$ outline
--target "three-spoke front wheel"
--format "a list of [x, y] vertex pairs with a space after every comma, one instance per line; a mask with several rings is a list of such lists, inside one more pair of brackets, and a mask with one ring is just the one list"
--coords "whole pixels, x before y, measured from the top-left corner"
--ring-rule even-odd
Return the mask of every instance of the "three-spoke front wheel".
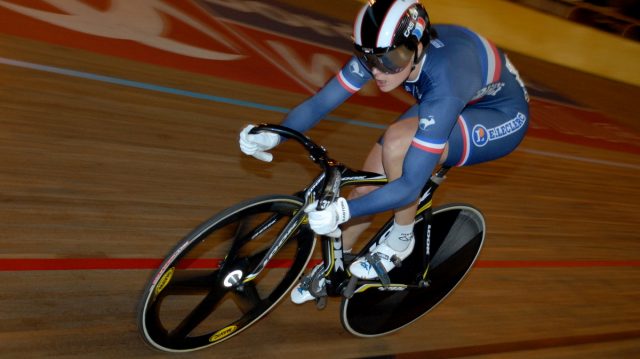
[[282, 230], [301, 209], [303, 204], [300, 198], [289, 196], [265, 196], [241, 203], [224, 211], [208, 220], [188, 235], [172, 250], [146, 286], [138, 315], [139, 329], [145, 341], [159, 350], [174, 352], [197, 350], [216, 344], [238, 334], [270, 311], [291, 288], [305, 269], [312, 253], [315, 242], [313, 232], [306, 226], [297, 227], [287, 242], [270, 260], [267, 266], [258, 277], [245, 283], [239, 283], [246, 275], [254, 270], [265, 256]]

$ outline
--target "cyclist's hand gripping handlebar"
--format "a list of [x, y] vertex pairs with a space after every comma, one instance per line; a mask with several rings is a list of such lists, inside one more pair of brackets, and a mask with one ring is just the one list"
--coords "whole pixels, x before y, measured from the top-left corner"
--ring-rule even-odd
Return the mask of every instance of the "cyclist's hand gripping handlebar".
[[279, 144], [280, 140], [280, 136], [272, 132], [263, 131], [261, 132], [254, 130], [255, 126], [253, 125], [249, 125], [240, 132], [239, 144], [242, 152], [265, 162], [271, 162], [273, 158], [273, 155], [266, 151], [270, 150]]
[[339, 225], [349, 220], [350, 216], [349, 208], [346, 199], [339, 197], [336, 201], [330, 204], [324, 209], [318, 209], [318, 202], [314, 202], [305, 209], [309, 219], [309, 224], [313, 231], [321, 235], [326, 235], [335, 238], [340, 237], [341, 231]]

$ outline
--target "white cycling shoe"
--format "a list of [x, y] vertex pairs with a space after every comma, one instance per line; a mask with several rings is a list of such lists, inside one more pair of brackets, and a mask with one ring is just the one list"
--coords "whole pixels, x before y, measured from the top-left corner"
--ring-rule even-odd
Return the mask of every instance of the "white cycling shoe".
[[[404, 251], [398, 252], [387, 245], [386, 238], [383, 242], [373, 246], [370, 250], [372, 257], [376, 254], [387, 273], [396, 267], [397, 265], [393, 262], [405, 260], [413, 251], [415, 244], [415, 237], [412, 236], [408, 247]], [[361, 279], [366, 279], [366, 280], [378, 278], [378, 274], [372, 264], [364, 257], [360, 257], [350, 265], [349, 270], [352, 275]]]
[[[310, 274], [302, 278], [298, 284], [293, 288], [290, 295], [291, 297], [291, 301], [296, 304], [302, 304], [309, 301], [317, 299], [310, 292], [309, 288], [312, 284], [312, 279], [317, 273], [317, 271], [321, 271], [324, 269], [322, 264], [317, 264], [310, 273]], [[325, 285], [325, 278], [320, 278], [318, 281], [318, 288], [316, 288], [316, 292], [320, 292], [324, 289]]]

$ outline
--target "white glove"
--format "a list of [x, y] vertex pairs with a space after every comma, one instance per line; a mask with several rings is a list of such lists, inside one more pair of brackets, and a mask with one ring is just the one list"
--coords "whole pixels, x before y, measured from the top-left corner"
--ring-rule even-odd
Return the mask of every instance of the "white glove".
[[347, 202], [345, 198], [340, 197], [325, 209], [320, 211], [317, 210], [317, 202], [314, 202], [305, 209], [305, 211], [308, 215], [309, 223], [312, 230], [318, 234], [325, 235], [336, 238], [341, 235], [341, 230], [337, 227], [350, 219], [350, 211]]
[[247, 155], [249, 155], [266, 162], [271, 162], [274, 156], [270, 153], [266, 152], [279, 144], [280, 136], [271, 132], [261, 132], [257, 134], [249, 134], [250, 130], [256, 126], [252, 125], [249, 125], [241, 131], [239, 141], [241, 151]]

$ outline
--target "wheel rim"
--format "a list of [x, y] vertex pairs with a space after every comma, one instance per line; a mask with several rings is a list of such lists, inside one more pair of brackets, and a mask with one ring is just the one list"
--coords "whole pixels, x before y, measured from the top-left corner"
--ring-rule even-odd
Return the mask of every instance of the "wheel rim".
[[237, 287], [233, 282], [256, 267], [281, 229], [302, 206], [299, 200], [284, 200], [280, 198], [253, 204], [209, 222], [191, 234], [192, 240], [185, 240], [184, 249], [178, 249], [176, 258], [168, 260], [161, 271], [157, 274], [149, 291], [144, 308], [143, 326], [145, 335], [152, 345], [164, 351], [188, 351], [210, 346], [234, 336], [264, 315], [284, 296], [305, 268], [314, 245], [313, 236], [306, 227], [298, 229], [293, 238], [275, 255], [261, 275], [249, 282]]
[[[343, 302], [341, 310], [343, 326], [354, 335], [365, 337], [372, 337], [385, 335], [403, 328], [429, 312], [447, 297], [461, 282], [473, 265], [479, 253], [484, 239], [485, 229], [484, 219], [479, 211], [466, 205], [455, 205], [435, 210], [433, 215], [439, 215], [435, 220], [431, 240], [434, 256], [430, 270], [432, 281], [430, 287], [423, 289], [409, 289], [400, 291], [369, 289]], [[406, 283], [413, 274], [408, 269], [419, 264], [418, 254], [414, 253], [403, 262], [403, 267], [390, 272], [392, 283]], [[436, 227], [439, 220], [456, 229], [450, 232], [437, 232], [441, 229]], [[459, 241], [451, 241], [451, 235], [463, 236]], [[464, 226], [467, 230], [461, 230], [460, 226]], [[409, 275], [404, 279], [400, 278]]]

